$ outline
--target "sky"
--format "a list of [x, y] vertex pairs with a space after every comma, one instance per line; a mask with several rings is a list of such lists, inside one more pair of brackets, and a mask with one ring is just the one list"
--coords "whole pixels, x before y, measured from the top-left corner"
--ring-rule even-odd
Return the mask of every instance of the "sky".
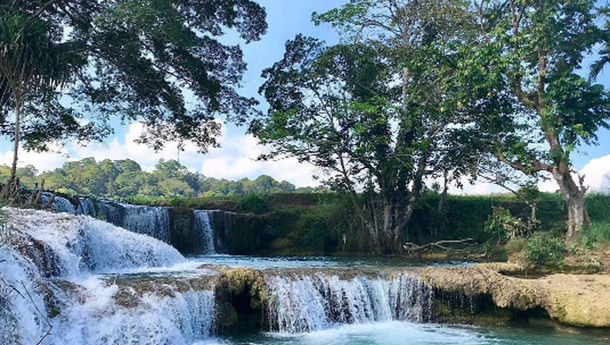
[[[266, 162], [256, 161], [256, 157], [267, 150], [258, 144], [255, 138], [245, 133], [247, 128], [230, 125], [223, 125], [220, 148], [213, 149], [206, 154], [198, 154], [194, 147], [187, 145], [185, 151], [178, 153], [176, 144], [169, 143], [161, 152], [156, 152], [143, 145], [134, 143], [142, 128], [139, 123], [125, 124], [115, 123], [115, 134], [103, 143], [96, 143], [85, 146], [69, 143], [63, 147], [54, 147], [54, 152], [40, 153], [21, 151], [19, 165], [33, 164], [39, 171], [53, 170], [68, 160], [76, 160], [94, 156], [98, 161], [104, 159], [134, 159], [146, 170], [151, 170], [159, 159], [179, 159], [182, 164], [209, 177], [233, 179], [248, 178], [255, 178], [263, 174], [269, 175], [279, 180], [286, 180], [298, 186], [315, 186], [319, 184], [312, 176], [321, 173], [311, 166], [299, 163], [294, 159]], [[283, 57], [285, 42], [300, 33], [321, 39], [331, 44], [338, 41], [338, 37], [334, 30], [328, 26], [315, 26], [311, 21], [311, 12], [321, 12], [340, 6], [346, 0], [258, 0], [260, 4], [266, 8], [269, 29], [260, 41], [241, 45], [248, 68], [243, 80], [242, 95], [256, 97], [261, 103], [261, 109], [265, 109], [266, 103], [257, 91], [262, 82], [261, 71]], [[572, 156], [575, 167], [585, 173], [587, 182], [593, 190], [610, 191], [610, 131], [604, 130], [599, 132], [599, 145], [582, 147]], [[499, 188], [486, 184], [467, 185], [463, 190], [454, 189], [453, 193], [482, 193], [501, 192]], [[0, 142], [0, 164], [9, 164], [12, 160], [12, 147], [9, 140], [5, 139]], [[601, 74], [598, 82], [610, 88], [610, 67]], [[557, 188], [552, 182], [545, 182], [540, 184], [544, 190], [553, 191]]]

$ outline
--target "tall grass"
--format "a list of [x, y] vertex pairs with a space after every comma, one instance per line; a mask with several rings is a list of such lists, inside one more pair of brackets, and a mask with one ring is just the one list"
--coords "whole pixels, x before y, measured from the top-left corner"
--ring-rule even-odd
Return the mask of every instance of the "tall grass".
[[590, 226], [583, 230], [583, 235], [582, 240], [585, 245], [590, 246], [595, 246], [599, 245], [603, 246], [610, 247], [610, 222], [605, 221], [603, 222], [595, 222]]

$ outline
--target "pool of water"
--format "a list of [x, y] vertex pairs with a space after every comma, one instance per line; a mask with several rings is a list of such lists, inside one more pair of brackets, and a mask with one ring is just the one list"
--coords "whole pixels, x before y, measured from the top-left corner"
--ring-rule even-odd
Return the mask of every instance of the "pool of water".
[[183, 276], [196, 276], [204, 274], [214, 274], [213, 271], [201, 268], [207, 266], [225, 266], [239, 268], [270, 269], [275, 268], [341, 268], [384, 269], [430, 266], [466, 266], [474, 264], [473, 262], [455, 261], [446, 260], [442, 261], [423, 260], [386, 257], [336, 257], [314, 256], [285, 256], [281, 257], [249, 256], [220, 254], [189, 256], [185, 261], [170, 267], [146, 267], [122, 270], [115, 270], [111, 272], [100, 272], [102, 277], [129, 276], [135, 277], [148, 276], [152, 277]]
[[556, 331], [552, 328], [510, 327], [498, 327], [492, 328], [468, 326], [453, 326], [433, 324], [421, 324], [393, 321], [367, 324], [348, 325], [315, 332], [292, 335], [273, 333], [262, 333], [246, 336], [239, 336], [213, 340], [208, 343], [228, 344], [269, 345], [396, 345], [433, 345], [437, 344], [486, 345], [582, 345], [589, 344], [593, 345], [610, 344], [609, 334], [597, 334], [593, 335], [577, 334]]
[[233, 267], [247, 267], [260, 269], [271, 268], [304, 268], [308, 267], [321, 268], [351, 268], [358, 267], [367, 268], [384, 267], [388, 268], [395, 267], [441, 266], [462, 266], [474, 264], [472, 262], [454, 261], [445, 260], [441, 261], [422, 260], [401, 258], [397, 257], [336, 257], [314, 256], [287, 256], [277, 257], [249, 256], [218, 254], [206, 255], [189, 257], [189, 261], [202, 264], [221, 265]]
[[[287, 334], [272, 332], [257, 332], [252, 330], [258, 328], [258, 324], [246, 331], [238, 330], [229, 334], [194, 343], [193, 345], [227, 344], [242, 345], [387, 345], [431, 345], [450, 344], [483, 345], [501, 344], [514, 345], [561, 345], [610, 344], [610, 331], [573, 330], [567, 331], [559, 331], [551, 327], [518, 326], [512, 327], [503, 326], [489, 327], [431, 324], [424, 324], [396, 321], [384, 321], [374, 323], [338, 325], [331, 328], [307, 333]], [[146, 268], [139, 270], [111, 274], [115, 276], [129, 277], [150, 276], [182, 276], [208, 274], [216, 274], [213, 270], [199, 269], [203, 265], [221, 265], [233, 267], [247, 267], [259, 269], [278, 268], [369, 268], [416, 267], [433, 265], [444, 266], [460, 266], [474, 264], [467, 262], [447, 261], [411, 260], [400, 258], [313, 257], [271, 257], [239, 256], [216, 254], [210, 255], [188, 257], [186, 261], [172, 267], [162, 268]]]

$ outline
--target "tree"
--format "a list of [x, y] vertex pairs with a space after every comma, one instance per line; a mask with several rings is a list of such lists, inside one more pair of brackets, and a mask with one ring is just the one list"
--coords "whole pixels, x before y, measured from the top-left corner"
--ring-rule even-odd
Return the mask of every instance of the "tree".
[[262, 143], [271, 147], [273, 152], [261, 158], [289, 156], [308, 162], [324, 170], [329, 178], [325, 181], [334, 188], [349, 192], [357, 214], [377, 249], [387, 253], [398, 252], [402, 246], [402, 232], [410, 218], [416, 201], [424, 187], [424, 179], [437, 172], [436, 163], [458, 154], [451, 138], [456, 135], [461, 121], [466, 121], [471, 112], [493, 104], [490, 100], [468, 105], [460, 101], [463, 92], [453, 87], [452, 80], [455, 73], [454, 57], [447, 46], [440, 47], [431, 43], [412, 52], [409, 60], [400, 62], [409, 68], [410, 78], [405, 97], [404, 85], [395, 82], [402, 73], [387, 55], [385, 49], [358, 43], [328, 47], [315, 39], [299, 36], [287, 43], [284, 58], [263, 72], [265, 81], [260, 90], [271, 106], [268, 115], [252, 124], [252, 130]]
[[0, 114], [2, 124], [6, 126], [5, 119], [10, 108], [14, 113], [14, 124], [12, 128], [14, 144], [14, 152], [10, 178], [4, 189], [4, 196], [8, 199], [12, 197], [16, 190], [15, 181], [17, 172], [18, 152], [22, 131], [24, 112], [31, 98], [45, 99], [35, 94], [47, 95], [53, 88], [59, 86], [67, 80], [67, 70], [59, 63], [64, 45], [53, 42], [47, 33], [47, 28], [45, 23], [37, 18], [32, 18], [14, 9], [1, 6], [0, 11]]
[[[252, 130], [263, 143], [272, 146], [272, 154], [261, 157], [291, 156], [309, 162], [325, 171], [328, 175], [327, 184], [349, 193], [358, 216], [378, 251], [397, 252], [402, 248], [403, 232], [424, 186], [424, 179], [437, 173], [442, 161], [446, 163], [461, 154], [453, 140], [472, 112], [478, 112], [494, 103], [495, 97], [475, 97], [468, 88], [457, 88], [453, 81], [461, 53], [454, 48], [455, 44], [467, 39], [465, 29], [471, 16], [462, 1], [379, 1], [353, 0], [342, 7], [323, 14], [314, 14], [314, 22], [329, 22], [340, 30], [345, 43], [329, 48], [317, 40], [300, 36], [287, 43], [284, 58], [264, 72], [265, 83], [260, 90], [270, 105], [269, 114], [252, 124]], [[459, 160], [450, 177], [456, 177], [461, 173]], [[476, 98], [483, 99], [478, 102], [461, 102]]]
[[[596, 131], [601, 127], [608, 128], [610, 116], [610, 98], [602, 85], [595, 85], [576, 73], [582, 66], [583, 59], [598, 43], [603, 43], [609, 32], [596, 23], [605, 17], [604, 11], [597, 7], [594, 0], [563, 1], [559, 0], [527, 1], [509, 0], [505, 1], [483, 1], [479, 3], [480, 43], [471, 47], [469, 63], [464, 65], [464, 69], [480, 76], [480, 69], [484, 69], [486, 74], [496, 77], [499, 73], [503, 78], [495, 78], [493, 92], [509, 93], [513, 100], [512, 111], [505, 113], [503, 118], [480, 116], [477, 138], [487, 140], [484, 144], [498, 161], [527, 175], [549, 173], [558, 184], [561, 192], [568, 205], [568, 239], [577, 240], [580, 236], [583, 225], [589, 224], [584, 195], [587, 189], [584, 185], [582, 176], [576, 179], [570, 155], [579, 145], [597, 143]], [[465, 73], [466, 78], [471, 78], [471, 74]]]
[[251, 0], [182, 1], [132, 0], [97, 1], [55, 0], [43, 1], [4, 1], [0, 6], [0, 98], [0, 134], [15, 137], [14, 177], [20, 140], [30, 149], [47, 150], [49, 142], [74, 138], [84, 141], [103, 138], [112, 132], [107, 123], [110, 116], [117, 116], [126, 121], [142, 121], [145, 129], [139, 140], [159, 150], [167, 141], [192, 142], [203, 152], [211, 145], [217, 145], [215, 139], [220, 127], [214, 116], [222, 113], [239, 124], [256, 112], [254, 99], [241, 96], [236, 92], [246, 67], [239, 46], [224, 45], [217, 40], [228, 30], [235, 30], [246, 43], [259, 39], [266, 30], [265, 10]]

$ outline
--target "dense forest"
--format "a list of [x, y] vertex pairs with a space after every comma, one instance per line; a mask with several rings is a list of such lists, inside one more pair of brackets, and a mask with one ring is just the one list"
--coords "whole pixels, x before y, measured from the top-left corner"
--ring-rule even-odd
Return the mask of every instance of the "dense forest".
[[[84, 195], [111, 198], [156, 197], [170, 198], [179, 197], [207, 197], [255, 194], [286, 193], [298, 193], [327, 191], [323, 188], [297, 188], [292, 184], [286, 181], [278, 181], [269, 176], [262, 175], [253, 180], [245, 178], [234, 181], [207, 177], [199, 173], [191, 171], [175, 160], [160, 160], [153, 170], [149, 172], [142, 169], [138, 163], [132, 160], [103, 160], [98, 162], [93, 158], [87, 158], [79, 161], [66, 162], [63, 166], [52, 171], [39, 173], [33, 166], [27, 166], [17, 169], [17, 175], [22, 184], [31, 188], [44, 181], [46, 189], [72, 195]], [[10, 177], [10, 168], [6, 166], [0, 166], [0, 182], [7, 182]]]

